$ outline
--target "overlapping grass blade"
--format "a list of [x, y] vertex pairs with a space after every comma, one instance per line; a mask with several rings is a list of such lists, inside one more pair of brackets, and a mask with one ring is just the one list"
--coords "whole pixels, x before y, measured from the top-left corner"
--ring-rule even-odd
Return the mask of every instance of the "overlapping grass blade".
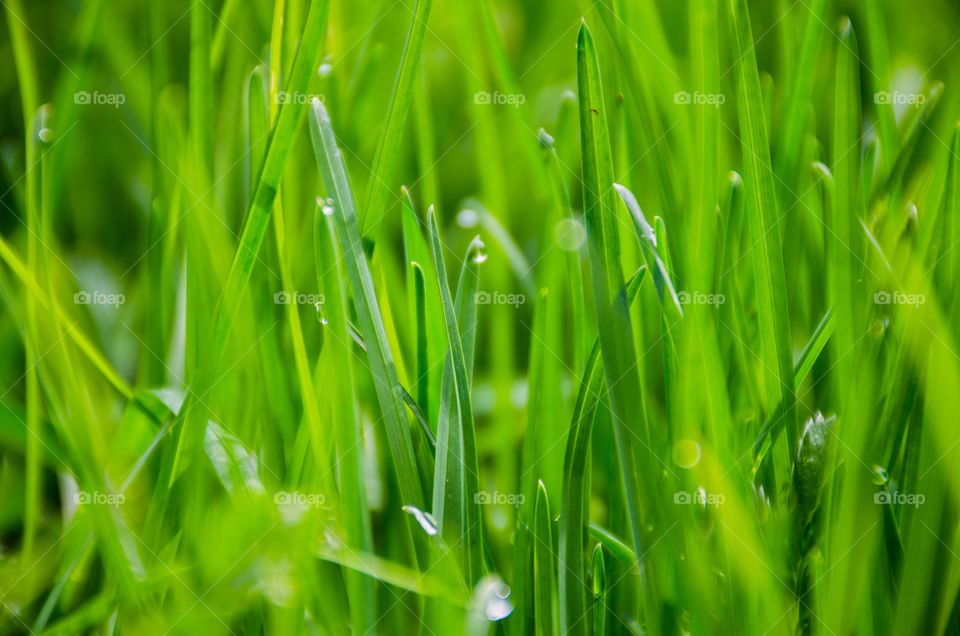
[[[470, 351], [472, 363], [473, 333], [466, 333], [469, 347], [464, 346], [456, 312], [448, 284], [435, 212], [431, 206], [428, 215], [430, 240], [442, 302], [450, 356], [453, 372], [453, 386], [457, 399], [457, 410], [460, 432], [460, 444], [462, 448], [463, 482], [463, 498], [460, 505], [464, 511], [464, 529], [465, 577], [469, 585], [476, 583], [484, 574], [483, 551], [483, 525], [477, 498], [479, 491], [479, 468], [471, 393], [472, 372], [468, 372], [466, 351]], [[468, 253], [468, 261], [472, 259], [478, 265], [480, 243], [475, 241]], [[477, 268], [466, 273], [474, 282], [466, 289], [476, 289]], [[464, 314], [475, 321], [476, 311], [474, 306]], [[466, 306], [475, 304], [475, 298], [462, 300]]]
[[[643, 512], [651, 507], [642, 500], [638, 480], [642, 477], [650, 486], [657, 481], [652, 478], [652, 462], [637, 462], [636, 447], [639, 441], [649, 450], [660, 443], [646, 438], [646, 429], [635, 403], [641, 394], [640, 379], [635, 365], [636, 353], [619, 254], [619, 236], [615, 212], [612, 161], [597, 53], [588, 28], [582, 23], [578, 39], [578, 80], [585, 215], [594, 295], [594, 309], [599, 327], [602, 358], [610, 393], [611, 407], [630, 524], [636, 555], [645, 554]], [[650, 629], [659, 629], [660, 620], [655, 608], [647, 607]], [[641, 585], [646, 590], [650, 590], [645, 580]], [[649, 575], [650, 567], [643, 571]]]
[[[345, 167], [326, 109], [319, 100], [314, 100], [311, 109], [311, 133], [320, 171], [326, 190], [331, 196], [335, 229], [342, 252], [371, 367], [376, 393], [386, 427], [403, 503], [422, 509], [425, 496], [419, 472], [416, 466], [415, 454], [404, 405], [402, 392], [385, 331], [368, 264], [362, 248], [353, 197]], [[421, 537], [422, 533], [417, 532], [414, 536]]]
[[[586, 571], [584, 562], [590, 486], [589, 463], [589, 450], [594, 417], [597, 407], [606, 392], [603, 370], [600, 363], [600, 342], [596, 341], [587, 359], [577, 398], [567, 442], [564, 469], [561, 522], [559, 537], [559, 590], [561, 631], [566, 634], [585, 634], [587, 624], [578, 620], [587, 611], [586, 598]], [[631, 278], [627, 288], [627, 305], [632, 305], [648, 270], [644, 267]]]
[[783, 401], [789, 448], [796, 448], [798, 434], [795, 413], [795, 392], [792, 380], [792, 355], [786, 286], [776, 193], [755, 51], [746, 0], [729, 0], [730, 34], [737, 63], [738, 106], [743, 159], [747, 194], [747, 205], [751, 242], [758, 245], [752, 250], [764, 365], [768, 371], [763, 375], [768, 408]]

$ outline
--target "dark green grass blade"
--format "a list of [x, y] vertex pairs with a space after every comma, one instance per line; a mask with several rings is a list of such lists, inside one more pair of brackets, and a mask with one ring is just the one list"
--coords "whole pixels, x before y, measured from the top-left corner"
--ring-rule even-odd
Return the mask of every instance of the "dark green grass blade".
[[385, 127], [381, 134], [371, 176], [366, 191], [364, 215], [360, 222], [364, 241], [369, 250], [375, 242], [385, 213], [392, 181], [396, 168], [411, 103], [431, 7], [433, 0], [417, 0], [405, 43], [388, 110]]
[[747, 198], [746, 205], [752, 242], [757, 244], [752, 251], [764, 364], [768, 370], [764, 378], [768, 408], [783, 401], [790, 448], [795, 448], [798, 438], [795, 416], [795, 393], [792, 380], [793, 375], [785, 275], [775, 186], [754, 44], [746, 0], [727, 0], [730, 16], [730, 34], [737, 63], [738, 106]]

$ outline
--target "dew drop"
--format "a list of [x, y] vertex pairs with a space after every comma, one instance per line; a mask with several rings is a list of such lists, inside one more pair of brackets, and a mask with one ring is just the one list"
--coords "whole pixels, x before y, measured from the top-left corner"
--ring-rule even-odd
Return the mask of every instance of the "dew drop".
[[887, 484], [889, 480], [889, 476], [887, 470], [879, 465], [875, 465], [873, 468], [873, 475], [872, 480], [875, 485], [883, 485]]
[[45, 143], [50, 143], [54, 138], [54, 134], [52, 129], [44, 127], [39, 130], [38, 136], [41, 141]]
[[331, 64], [325, 62], [320, 65], [318, 69], [318, 75], [321, 77], [326, 77], [330, 75], [333, 69]]
[[509, 599], [512, 589], [496, 574], [487, 576], [480, 580], [475, 588], [473, 607], [478, 617], [490, 621], [498, 621], [504, 619], [512, 613], [513, 607]]
[[433, 515], [414, 506], [406, 505], [402, 509], [406, 512], [412, 514], [427, 534], [431, 536], [434, 536], [438, 534], [438, 530], [436, 521]]
[[689, 439], [681, 439], [674, 444], [672, 451], [672, 456], [675, 463], [682, 468], [691, 468], [697, 464], [701, 457], [701, 449], [698, 443]]
[[554, 230], [557, 242], [560, 248], [565, 251], [572, 252], [579, 250], [583, 244], [586, 238], [586, 232], [582, 223], [575, 219], [571, 218], [564, 218], [556, 224]]
[[457, 224], [464, 228], [472, 228], [479, 224], [479, 215], [476, 210], [468, 208], [463, 208], [457, 215]]

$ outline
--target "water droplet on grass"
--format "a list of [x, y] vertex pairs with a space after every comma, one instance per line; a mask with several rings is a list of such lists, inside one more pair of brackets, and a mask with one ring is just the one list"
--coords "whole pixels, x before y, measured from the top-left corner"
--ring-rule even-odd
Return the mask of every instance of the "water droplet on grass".
[[682, 468], [691, 468], [697, 464], [701, 457], [701, 446], [696, 442], [689, 439], [681, 439], [674, 444], [672, 451], [672, 456], [675, 463]]
[[876, 464], [873, 468], [873, 475], [872, 480], [875, 485], [884, 485], [888, 483], [889, 479], [889, 475], [886, 469]]
[[564, 218], [556, 224], [554, 230], [558, 245], [562, 250], [570, 252], [578, 251], [583, 244], [586, 238], [586, 231], [582, 223], [575, 219], [571, 218]]
[[474, 594], [474, 612], [484, 619], [490, 621], [498, 621], [504, 619], [512, 613], [513, 607], [509, 599], [511, 588], [498, 575], [487, 575], [477, 584]]
[[479, 222], [479, 215], [476, 210], [468, 208], [463, 208], [457, 215], [457, 224], [464, 228], [471, 228], [476, 226]]
[[405, 505], [402, 509], [406, 512], [412, 514], [427, 534], [431, 536], [437, 535], [438, 530], [436, 521], [432, 514], [421, 510], [415, 506]]

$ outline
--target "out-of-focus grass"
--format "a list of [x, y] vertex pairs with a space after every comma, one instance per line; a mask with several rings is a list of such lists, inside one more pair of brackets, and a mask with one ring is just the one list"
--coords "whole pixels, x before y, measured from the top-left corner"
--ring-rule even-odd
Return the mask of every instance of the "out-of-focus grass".
[[893, 634], [960, 633], [960, 479], [953, 468], [960, 444], [960, 293], [960, 157], [957, 8], [942, 0], [911, 3], [724, 0], [600, 2], [254, 0], [4, 1], [0, 47], [0, 541], [0, 634], [42, 633]]

